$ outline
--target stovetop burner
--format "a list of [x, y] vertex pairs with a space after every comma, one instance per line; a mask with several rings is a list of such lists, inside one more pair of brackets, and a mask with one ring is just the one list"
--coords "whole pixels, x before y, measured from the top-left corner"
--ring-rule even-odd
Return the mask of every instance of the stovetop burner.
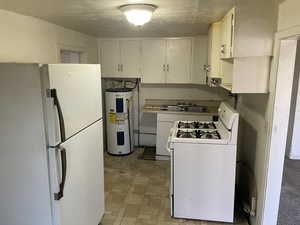
[[195, 136], [194, 132], [188, 131], [179, 130], [177, 133], [177, 138], [195, 138]]
[[214, 123], [212, 122], [198, 122], [200, 121], [186, 122], [181, 121], [179, 122], [177, 127], [179, 128], [190, 129], [216, 129], [216, 127]]
[[188, 138], [205, 139], [221, 139], [219, 132], [216, 130], [212, 131], [194, 130], [178, 130], [176, 136], [178, 138]]

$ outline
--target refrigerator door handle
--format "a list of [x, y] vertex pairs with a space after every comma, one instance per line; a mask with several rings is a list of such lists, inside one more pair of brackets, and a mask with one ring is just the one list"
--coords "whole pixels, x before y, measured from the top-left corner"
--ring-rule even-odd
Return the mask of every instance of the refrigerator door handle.
[[59, 187], [59, 192], [55, 193], [54, 194], [54, 199], [58, 201], [63, 198], [64, 194], [64, 190], [66, 178], [67, 168], [67, 160], [66, 149], [60, 146], [57, 146], [56, 149], [58, 151], [60, 151], [61, 165], [61, 181]]
[[58, 113], [59, 125], [61, 141], [62, 142], [66, 141], [65, 128], [64, 120], [63, 115], [59, 101], [57, 94], [57, 93], [56, 89], [51, 89], [51, 96], [54, 100], [54, 105], [56, 106]]

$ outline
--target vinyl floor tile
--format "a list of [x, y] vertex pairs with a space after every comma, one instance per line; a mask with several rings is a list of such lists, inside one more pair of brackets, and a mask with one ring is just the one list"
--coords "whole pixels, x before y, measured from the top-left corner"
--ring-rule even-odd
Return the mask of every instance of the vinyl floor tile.
[[[137, 149], [134, 153], [128, 156], [120, 157], [111, 156], [106, 153], [104, 158], [105, 172], [105, 194], [106, 212], [102, 220], [101, 225], [224, 225], [224, 223], [179, 219], [172, 218], [170, 215], [170, 207], [169, 190], [170, 182], [169, 178], [170, 172], [170, 165], [169, 161], [158, 161], [142, 160], [138, 158], [141, 153], [141, 149]], [[247, 222], [239, 222], [234, 225], [247, 225]]]

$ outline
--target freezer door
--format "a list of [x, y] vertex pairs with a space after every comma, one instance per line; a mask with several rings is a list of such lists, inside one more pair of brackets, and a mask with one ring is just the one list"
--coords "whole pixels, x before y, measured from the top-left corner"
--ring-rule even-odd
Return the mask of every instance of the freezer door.
[[102, 108], [101, 85], [101, 78], [100, 65], [70, 64], [52, 64], [45, 66], [47, 67], [46, 72], [48, 73], [50, 84], [50, 89], [55, 89], [59, 100], [64, 120], [66, 138], [68, 138], [99, 119], [102, 118]]
[[66, 179], [63, 193], [63, 197], [59, 200], [54, 200], [54, 194], [59, 192], [59, 183], [61, 183], [62, 168], [61, 163], [61, 155], [59, 151], [52, 151], [53, 157], [57, 160], [52, 160], [52, 169], [56, 168], [55, 176], [52, 177], [52, 183], [55, 187], [52, 194], [54, 205], [54, 212], [56, 221], [55, 225], [97, 225], [101, 220], [104, 213], [104, 178], [103, 155], [103, 132], [102, 121], [99, 121], [68, 140], [59, 147], [66, 149]]

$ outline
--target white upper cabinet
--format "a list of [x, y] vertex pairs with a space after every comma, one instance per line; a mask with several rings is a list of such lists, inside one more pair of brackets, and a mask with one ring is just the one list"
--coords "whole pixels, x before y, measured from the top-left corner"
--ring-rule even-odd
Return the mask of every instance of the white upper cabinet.
[[140, 41], [134, 40], [122, 40], [120, 41], [121, 63], [121, 72], [123, 77], [140, 77]]
[[102, 77], [123, 77], [125, 78], [130, 77], [140, 77], [140, 41], [136, 40], [99, 40], [99, 51], [100, 63], [102, 67]]
[[100, 41], [99, 42], [99, 53], [101, 68], [102, 72], [102, 76], [107, 77], [119, 77], [120, 75], [120, 63], [121, 59], [120, 58], [120, 54], [119, 41], [117, 40], [102, 40]]
[[234, 57], [233, 56], [233, 52], [234, 34], [234, 29], [235, 11], [235, 7], [228, 12], [222, 20], [221, 27], [221, 40], [220, 55], [222, 59], [226, 59]]
[[[220, 33], [221, 39], [220, 47], [219, 66], [216, 70], [212, 69], [209, 75], [210, 77], [214, 72], [219, 70], [219, 76], [215, 76], [221, 78], [221, 87], [222, 87], [233, 93], [268, 93], [268, 86], [272, 53], [272, 48], [274, 35], [275, 19], [275, 11], [276, 5], [273, 0], [267, 0], [263, 1], [259, 0], [252, 0], [250, 1], [236, 1], [235, 7], [229, 11], [221, 21], [221, 29]], [[213, 56], [213, 47], [210, 47], [209, 60], [212, 65]], [[215, 26], [212, 24], [211, 29]], [[210, 84], [214, 82], [209, 82]]]
[[102, 67], [102, 77], [123, 78], [141, 78], [142, 83], [149, 84], [205, 84], [206, 80], [206, 71], [204, 71], [204, 67], [207, 63], [207, 36], [201, 36], [193, 38], [156, 38], [134, 39], [117, 39], [99, 40], [99, 61]]
[[166, 81], [165, 77], [166, 67], [166, 40], [158, 39], [149, 39], [145, 40], [142, 40], [142, 58], [141, 56], [142, 63], [141, 67], [142, 79], [142, 83], [165, 83]]
[[192, 38], [175, 38], [173, 39], [150, 39], [142, 40], [142, 83], [157, 83], [178, 84], [191, 83], [192, 50]]
[[208, 77], [215, 78], [219, 78], [221, 77], [220, 70], [220, 56], [221, 36], [221, 23], [222, 22], [212, 23], [209, 29], [208, 38]]
[[166, 83], [190, 83], [191, 81], [190, 77], [191, 73], [191, 72], [192, 40], [190, 39], [171, 39], [167, 40], [167, 54], [166, 77]]
[[207, 36], [198, 36], [200, 37], [193, 38], [192, 49], [192, 60], [193, 60], [192, 64], [191, 79], [191, 83], [194, 84], [206, 84], [206, 82], [207, 72], [205, 68], [207, 67], [208, 60], [208, 40]]

